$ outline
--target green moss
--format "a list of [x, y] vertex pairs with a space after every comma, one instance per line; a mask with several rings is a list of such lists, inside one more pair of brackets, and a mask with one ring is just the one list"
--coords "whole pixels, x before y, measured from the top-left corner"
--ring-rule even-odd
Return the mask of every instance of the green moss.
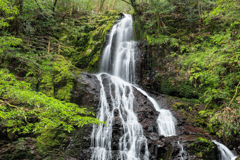
[[108, 23], [108, 24], [105, 28], [103, 32], [103, 35], [105, 35], [109, 32], [113, 25], [113, 23]]
[[206, 138], [199, 137], [198, 136], [197, 141], [202, 142], [211, 143], [211, 141], [206, 139]]
[[[73, 51], [73, 52], [67, 54], [72, 61], [73, 61], [74, 65], [82, 69], [93, 72], [97, 71], [98, 67], [99, 55], [100, 57], [101, 50], [106, 39], [107, 34], [110, 30], [112, 26], [117, 20], [118, 15], [119, 13], [114, 11], [110, 11], [104, 14], [96, 15], [89, 17], [89, 22], [87, 23], [82, 24], [82, 26], [85, 26], [83, 30], [78, 33], [79, 31], [77, 30], [73, 31], [73, 35], [81, 35], [79, 39], [77, 45], [76, 43], [78, 49], [77, 50], [78, 52]], [[71, 26], [71, 30], [73, 30], [72, 28]]]
[[177, 82], [173, 79], [171, 78], [167, 79], [165, 78], [161, 80], [160, 85], [160, 92], [162, 92], [162, 93], [174, 96], [189, 98], [194, 98], [198, 97], [198, 95], [196, 89], [192, 86], [184, 82]]
[[179, 102], [176, 103], [172, 105], [172, 106], [177, 109], [181, 109], [186, 107], [186, 104]]
[[192, 143], [188, 145], [187, 150], [188, 151], [190, 155], [196, 155], [197, 157], [198, 158], [206, 160], [215, 160], [219, 159], [217, 157], [217, 148], [211, 141], [201, 137], [198, 137], [196, 142]]
[[42, 75], [40, 90], [47, 95], [55, 97], [61, 100], [64, 100], [68, 102], [70, 101], [71, 91], [73, 87], [74, 83], [75, 80], [73, 75], [74, 75], [71, 71], [71, 70], [73, 67], [70, 61], [66, 60], [63, 56], [57, 56], [54, 63], [53, 63], [48, 66], [50, 67], [45, 69], [49, 72], [44, 72]]
[[36, 150], [36, 140], [31, 138], [20, 138], [14, 142], [8, 144], [8, 146], [3, 149], [4, 148], [1, 148], [1, 152], [0, 159], [14, 160], [23, 159], [28, 159], [35, 160], [40, 158], [39, 154]]
[[109, 10], [111, 11], [107, 11], [106, 10], [105, 15], [110, 16], [116, 16], [117, 15], [118, 17], [119, 13], [119, 12], [115, 10]]

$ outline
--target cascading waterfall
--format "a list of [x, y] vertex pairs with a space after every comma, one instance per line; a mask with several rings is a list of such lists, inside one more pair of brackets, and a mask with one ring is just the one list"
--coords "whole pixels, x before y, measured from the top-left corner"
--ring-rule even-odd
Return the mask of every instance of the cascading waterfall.
[[179, 141], [177, 142], [181, 149], [179, 153], [180, 159], [181, 160], [187, 160], [188, 158], [188, 156], [186, 155], [188, 155], [186, 151], [184, 149], [181, 143]]
[[134, 50], [135, 46], [135, 42], [133, 40], [133, 21], [131, 15], [129, 15], [125, 14], [123, 19], [113, 26], [110, 32], [109, 39], [107, 44], [105, 48], [104, 48], [102, 61], [101, 66], [101, 72], [106, 72], [118, 77], [119, 77], [130, 83], [134, 83], [135, 77], [135, 60], [134, 56], [135, 52]]
[[[102, 63], [101, 68], [101, 73], [96, 75], [101, 85], [100, 96], [100, 110], [97, 116], [98, 119], [106, 122], [106, 125], [95, 125], [91, 136], [92, 156], [92, 160], [112, 160], [112, 155], [111, 144], [113, 120], [115, 116], [114, 113], [117, 109], [123, 128], [123, 133], [119, 140], [119, 147], [118, 149], [121, 160], [140, 160], [140, 156], [145, 160], [149, 159], [147, 140], [143, 134], [143, 130], [141, 125], [138, 121], [137, 117], [133, 110], [133, 99], [134, 101], [133, 87], [134, 87], [148, 98], [153, 104], [156, 110], [160, 112], [158, 119], [159, 134], [166, 136], [175, 135], [175, 120], [170, 111], [161, 109], [160, 108], [155, 100], [144, 91], [133, 85], [135, 78], [135, 62], [134, 53], [135, 43], [133, 40], [133, 21], [131, 15], [124, 14], [124, 17], [116, 24], [112, 28], [109, 35], [108, 42], [103, 51]], [[140, 155], [141, 146], [145, 146], [145, 150], [144, 155]], [[108, 90], [111, 98], [109, 101], [107, 98], [107, 94], [104, 90]], [[108, 78], [109, 84], [104, 85], [104, 79]]]
[[213, 140], [211, 141], [217, 145], [221, 155], [221, 160], [234, 160], [238, 157], [236, 156], [224, 145], [220, 143], [215, 140]]
[[157, 120], [158, 126], [158, 130], [160, 135], [164, 135], [165, 137], [170, 136], [176, 135], [175, 126], [176, 120], [172, 115], [170, 111], [165, 109], [161, 109], [156, 101], [151, 97], [143, 90], [135, 86], [133, 86], [150, 100], [157, 111], [160, 112], [160, 113]]
[[[120, 156], [122, 160], [140, 160], [140, 154], [141, 144], [145, 142], [145, 152], [144, 159], [148, 160], [148, 155], [147, 140], [143, 134], [142, 126], [138, 122], [137, 117], [133, 111], [133, 98], [134, 100], [133, 89], [131, 84], [115, 76], [111, 76], [105, 73], [101, 73], [96, 76], [100, 82], [101, 86], [100, 96], [101, 98], [101, 105], [100, 112], [97, 117], [102, 121], [106, 121], [107, 125], [94, 126], [93, 130], [92, 141], [94, 147], [93, 152], [92, 159], [97, 160], [108, 160], [112, 158], [111, 151], [111, 147], [112, 127], [114, 116], [114, 111], [118, 110], [119, 116], [121, 120], [123, 127], [124, 132], [123, 136], [119, 139], [119, 148]], [[106, 95], [105, 88], [102, 81], [104, 76], [108, 77], [110, 82], [109, 87], [110, 94], [111, 98], [112, 110], [110, 110], [110, 107], [107, 101]], [[114, 89], [114, 93], [112, 93], [112, 86]]]
[[184, 151], [183, 146], [181, 145], [179, 141], [178, 140], [178, 144], [181, 148], [179, 155], [180, 155], [180, 160], [184, 160], [184, 159], [182, 155], [182, 154]]

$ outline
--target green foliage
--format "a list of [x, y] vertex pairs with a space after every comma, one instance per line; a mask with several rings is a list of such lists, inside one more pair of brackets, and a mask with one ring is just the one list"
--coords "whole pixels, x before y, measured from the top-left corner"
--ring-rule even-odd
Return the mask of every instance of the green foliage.
[[[44, 62], [43, 66], [42, 66], [45, 72], [42, 74], [40, 84], [41, 82], [40, 90], [50, 96], [54, 96], [58, 99], [69, 101], [71, 93], [69, 92], [72, 90], [74, 82], [74, 76], [70, 69], [73, 68], [73, 67], [70, 61], [66, 61], [63, 56], [56, 56], [56, 60], [55, 61], [51, 63], [47, 61]], [[34, 79], [33, 83], [36, 82]]]
[[6, 19], [5, 17], [1, 17], [0, 20], [0, 29], [2, 29], [3, 27], [7, 27], [9, 26], [9, 22], [8, 24], [7, 20], [12, 20], [14, 19], [14, 15], [18, 14], [18, 10], [16, 6], [12, 7], [9, 1], [7, 0], [1, 0], [0, 3], [0, 11], [4, 12], [2, 13], [6, 15]]
[[160, 0], [154, 1], [156, 0], [150, 0], [148, 5], [143, 5], [142, 8], [143, 15], [140, 17], [142, 18], [136, 17], [135, 31], [136, 30], [135, 34], [135, 38], [137, 33], [137, 39], [146, 40], [152, 45], [157, 44], [161, 45], [171, 41], [175, 41], [175, 39], [169, 37], [168, 31], [166, 26], [163, 21], [163, 17], [170, 12], [174, 11], [175, 6], [174, 6], [166, 0]]
[[[161, 75], [161, 78], [154, 79], [159, 83], [161, 92], [170, 95], [188, 98], [193, 98], [197, 99], [197, 104], [201, 103], [205, 105], [205, 110], [198, 113], [200, 117], [205, 119], [204, 122], [211, 132], [215, 132], [220, 136], [234, 138], [229, 135], [234, 135], [239, 138], [238, 106], [239, 101], [235, 97], [239, 96], [239, 86], [237, 86], [239, 82], [240, 70], [239, 56], [240, 50], [240, 25], [239, 21], [240, 13], [240, 2], [237, 0], [216, 0], [212, 1], [206, 0], [171, 0], [167, 1], [147, 1], [143, 4], [139, 2], [141, 14], [135, 13], [135, 23], [134, 21], [135, 32], [134, 39], [144, 41], [149, 45], [147, 51], [151, 53], [154, 58], [151, 63], [156, 63], [154, 70], [158, 71], [157, 75]], [[159, 5], [154, 4], [159, 2]]]
[[206, 118], [210, 117], [214, 114], [215, 110], [203, 110], [198, 113], [202, 116], [200, 117]]
[[224, 108], [223, 110], [218, 113], [215, 114], [209, 121], [214, 130], [217, 134], [218, 136], [223, 137], [224, 137], [230, 140], [234, 137], [231, 136], [235, 135], [235, 136], [240, 134], [240, 127], [239, 122], [240, 116], [240, 111], [239, 106], [235, 105], [234, 104], [231, 108], [229, 107]]
[[66, 57], [69, 57], [72, 62], [76, 67], [90, 71], [96, 71], [98, 64], [101, 50], [106, 37], [113, 24], [114, 24], [119, 16], [117, 11], [110, 11], [100, 15], [87, 16], [81, 19], [77, 20], [73, 19], [69, 19], [62, 22], [60, 27], [62, 31], [60, 32], [55, 32], [54, 35], [59, 38], [61, 42], [68, 45], [68, 46], [72, 46], [72, 50], [68, 48], [64, 48], [62, 53], [60, 53]]
[[174, 79], [163, 77], [161, 77], [161, 79], [160, 83], [161, 87], [160, 89], [162, 93], [174, 96], [189, 98], [198, 98], [198, 94], [196, 88], [195, 88], [187, 83], [183, 81], [178, 83], [180, 84], [177, 86], [174, 85]]
[[[0, 10], [5, 17], [0, 17], [0, 30], [1, 30], [5, 28], [10, 26], [8, 22], [9, 20], [13, 20], [14, 19], [14, 15], [16, 15], [18, 14], [18, 10], [16, 6], [11, 6], [10, 2], [7, 0], [1, 0], [0, 3]], [[0, 50], [0, 54], [3, 53], [4, 50], [9, 48], [10, 46], [14, 46], [18, 45], [21, 41], [21, 39], [13, 37], [14, 36], [4, 34], [4, 31], [1, 35], [0, 33], [0, 46], [1, 46]]]
[[0, 54], [3, 53], [4, 50], [8, 49], [12, 46], [16, 46], [22, 42], [23, 41], [19, 38], [16, 38], [12, 36], [4, 36], [6, 35], [0, 37], [0, 43], [1, 47], [0, 50]]
[[239, 18], [240, 10], [240, 2], [237, 0], [218, 0], [217, 2], [217, 6], [210, 12], [204, 16], [206, 18], [205, 21], [208, 24], [210, 20], [217, 17], [221, 17], [222, 20], [224, 20], [224, 23], [232, 23], [233, 21], [233, 24], [236, 23]]
[[211, 141], [208, 140], [204, 138], [200, 137], [199, 138], [198, 136], [197, 141], [210, 143]]
[[27, 82], [31, 83], [32, 88], [37, 91], [40, 91], [46, 95], [55, 97], [55, 98], [69, 102], [71, 97], [71, 91], [76, 80], [74, 71], [78, 75], [80, 71], [76, 69], [69, 60], [66, 60], [63, 56], [55, 54], [49, 54], [41, 53], [44, 55], [35, 54], [31, 51], [26, 53], [18, 52], [14, 50], [5, 54], [0, 54], [1, 67], [7, 68], [11, 68], [13, 62], [15, 69], [15, 74], [17, 72], [20, 76], [24, 77]]
[[[175, 42], [175, 39], [173, 38], [168, 37], [170, 36], [162, 35], [156, 35], [154, 34], [150, 36], [148, 34], [147, 37], [147, 42], [148, 40], [149, 44], [154, 45], [159, 45], [166, 44], [170, 42], [171, 44], [171, 42]], [[175, 45], [177, 45], [176, 43]]]
[[21, 135], [21, 134], [34, 133], [34, 134], [38, 133], [42, 134], [48, 130], [57, 129], [63, 130], [69, 132], [73, 130], [75, 126], [81, 127], [86, 124], [92, 123], [96, 124], [100, 123], [97, 119], [89, 117], [83, 115], [91, 115], [94, 113], [87, 111], [87, 108], [81, 108], [75, 104], [60, 101], [52, 97], [49, 97], [44, 94], [40, 92], [36, 92], [31, 90], [30, 84], [23, 81], [17, 80], [14, 75], [10, 74], [8, 70], [4, 69], [0, 69], [0, 98], [1, 96], [0, 105], [0, 114], [1, 122], [7, 131], [15, 132]]
[[193, 155], [197, 155], [200, 159], [215, 159], [217, 158], [216, 154], [217, 150], [217, 148], [214, 143], [207, 139], [202, 137], [198, 137], [194, 143], [192, 143], [188, 146], [188, 150], [189, 154]]
[[200, 100], [206, 104], [205, 109], [210, 108], [220, 108], [217, 113], [205, 111], [199, 112], [206, 117], [212, 117], [210, 121], [209, 128], [212, 132], [217, 132], [218, 135], [228, 137], [234, 134], [236, 135], [239, 133], [238, 116], [239, 112], [236, 99], [233, 100], [234, 105], [230, 108], [226, 107], [238, 88], [234, 87], [238, 84], [239, 80], [234, 77], [239, 77], [240, 73], [239, 56], [240, 50], [240, 42], [238, 38], [239, 34], [236, 30], [239, 30], [239, 24], [235, 21], [240, 14], [239, 9], [239, 1], [229, 0], [219, 0], [216, 7], [211, 12], [206, 12], [203, 16], [205, 24], [207, 27], [203, 25], [207, 29], [202, 31], [210, 31], [211, 33], [204, 33], [199, 37], [194, 37], [199, 40], [191, 44], [192, 50], [187, 54], [179, 55], [180, 64], [184, 66], [184, 70], [188, 69], [189, 79], [194, 84], [196, 88], [202, 92]]

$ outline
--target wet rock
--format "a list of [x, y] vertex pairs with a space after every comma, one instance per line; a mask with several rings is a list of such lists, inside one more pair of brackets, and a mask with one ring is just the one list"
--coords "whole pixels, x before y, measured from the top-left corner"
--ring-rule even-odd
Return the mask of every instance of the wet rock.
[[115, 117], [119, 116], [119, 110], [118, 109], [114, 109], [114, 115]]
[[120, 155], [118, 151], [112, 151], [112, 160], [120, 160]]
[[[206, 158], [206, 160], [212, 158], [212, 160], [216, 159], [215, 147], [210, 141], [206, 142], [201, 142], [197, 139], [204, 133], [202, 129], [193, 126], [187, 123], [183, 117], [179, 113], [174, 110], [171, 111], [174, 116], [177, 120], [176, 128], [178, 136], [165, 137], [158, 134], [158, 127], [157, 120], [159, 113], [155, 109], [150, 101], [144, 95], [133, 88], [133, 93], [135, 97], [133, 104], [133, 109], [137, 116], [139, 122], [142, 126], [144, 135], [147, 139], [147, 144], [149, 152], [149, 160], [157, 160], [161, 159], [166, 160], [179, 160], [182, 158], [190, 160], [201, 158]], [[73, 158], [81, 159], [91, 159], [91, 138], [92, 126], [90, 125], [82, 128], [77, 131], [74, 135], [68, 148], [68, 155]], [[100, 90], [101, 88], [97, 79], [95, 76], [90, 76], [84, 73], [83, 78], [83, 82], [86, 84], [84, 90], [80, 90], [85, 94], [79, 94], [79, 100], [79, 105], [85, 105], [91, 106], [93, 112], [97, 113], [99, 109], [100, 95]], [[118, 150], [120, 137], [123, 135], [123, 129], [122, 120], [120, 117], [120, 112], [125, 122], [127, 118], [125, 114], [122, 110], [115, 109], [113, 112], [114, 117], [112, 125], [112, 140], [111, 144], [112, 150], [112, 160], [118, 160], [120, 157]], [[114, 86], [111, 81], [107, 75], [103, 75], [103, 83], [105, 90], [108, 102], [111, 102], [111, 95], [115, 98], [114, 91]], [[157, 101], [162, 109], [169, 109], [169, 107], [165, 97], [161, 94], [151, 94]], [[141, 150], [141, 158], [143, 159], [145, 149], [145, 145], [146, 144], [142, 143]], [[180, 141], [185, 151], [181, 153], [181, 149], [177, 142]], [[211, 158], [207, 158], [205, 155], [201, 155], [202, 152]], [[112, 108], [111, 104], [109, 104], [111, 110]], [[78, 99], [76, 96], [75, 98], [77, 101]]]
[[111, 141], [112, 150], [118, 150], [119, 144], [119, 140], [123, 134], [123, 130], [122, 119], [120, 117], [116, 117], [113, 119], [112, 130], [112, 143]]
[[[96, 114], [99, 110], [100, 90], [101, 87], [98, 80], [95, 75], [93, 75], [86, 73], [82, 73], [84, 74], [81, 74], [82, 79], [78, 79], [77, 83], [75, 86], [71, 102], [78, 104], [80, 106], [85, 106], [90, 111], [91, 111]], [[85, 125], [85, 126], [76, 130], [69, 135], [69, 140], [67, 149], [65, 153], [67, 155], [70, 157], [83, 160], [87, 160], [91, 159], [91, 143], [92, 125]]]
[[75, 103], [79, 105], [80, 106], [88, 106], [88, 110], [89, 109], [96, 113], [97, 112], [98, 104], [99, 104], [100, 90], [101, 87], [97, 78], [93, 75], [87, 73], [83, 73], [82, 75], [81, 73], [81, 79], [77, 79], [77, 84], [76, 82], [75, 86], [71, 100], [72, 103]]

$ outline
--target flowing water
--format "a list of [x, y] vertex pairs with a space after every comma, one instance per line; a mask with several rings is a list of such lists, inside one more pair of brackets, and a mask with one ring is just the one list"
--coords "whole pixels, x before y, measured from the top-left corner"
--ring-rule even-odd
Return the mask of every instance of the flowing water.
[[183, 156], [182, 155], [184, 151], [183, 147], [178, 140], [178, 144], [181, 148], [180, 153], [179, 151], [180, 159], [180, 160], [184, 160]]
[[102, 61], [101, 66], [101, 72], [106, 72], [118, 77], [120, 77], [126, 81], [132, 83], [134, 83], [135, 79], [135, 58], [134, 53], [135, 55], [134, 47], [135, 49], [135, 43], [133, 40], [133, 21], [131, 15], [126, 15], [123, 19], [113, 26], [110, 33], [108, 42], [105, 48], [104, 48]]
[[179, 153], [180, 158], [178, 159], [183, 160], [187, 160], [188, 159], [188, 155], [186, 151], [184, 149], [181, 143], [179, 141], [177, 142], [181, 149]]
[[172, 115], [170, 111], [165, 109], [161, 109], [156, 101], [151, 97], [143, 90], [135, 86], [133, 86], [150, 100], [157, 111], [160, 112], [160, 113], [157, 120], [158, 126], [158, 130], [160, 135], [164, 135], [165, 137], [170, 136], [176, 135], [175, 127], [176, 121], [176, 120]]
[[[102, 63], [101, 68], [101, 73], [96, 75], [101, 85], [100, 96], [100, 110], [97, 116], [98, 119], [106, 122], [106, 125], [95, 125], [93, 128], [91, 145], [92, 151], [92, 160], [110, 160], [113, 158], [111, 145], [112, 135], [112, 130], [113, 122], [115, 117], [114, 112], [118, 112], [123, 128], [123, 133], [119, 140], [119, 144], [118, 153], [121, 160], [138, 160], [142, 159], [147, 160], [149, 159], [149, 155], [146, 137], [143, 134], [143, 130], [141, 125], [138, 121], [137, 117], [133, 110], [133, 104], [134, 96], [133, 91], [134, 87], [149, 99], [153, 104], [156, 110], [160, 113], [157, 121], [160, 135], [169, 136], [175, 135], [175, 119], [168, 110], [161, 109], [155, 100], [151, 97], [143, 90], [133, 85], [135, 81], [135, 43], [133, 40], [133, 21], [131, 15], [125, 15], [118, 23], [113, 26], [109, 35], [108, 42], [103, 51]], [[107, 100], [107, 94], [106, 90], [108, 90], [111, 98]], [[145, 152], [141, 155], [140, 151], [143, 146]], [[107, 86], [104, 82], [106, 78], [108, 82]]]
[[212, 142], [213, 142], [217, 145], [221, 155], [221, 160], [234, 160], [238, 157], [236, 156], [224, 145], [220, 143], [215, 140], [212, 140]]

